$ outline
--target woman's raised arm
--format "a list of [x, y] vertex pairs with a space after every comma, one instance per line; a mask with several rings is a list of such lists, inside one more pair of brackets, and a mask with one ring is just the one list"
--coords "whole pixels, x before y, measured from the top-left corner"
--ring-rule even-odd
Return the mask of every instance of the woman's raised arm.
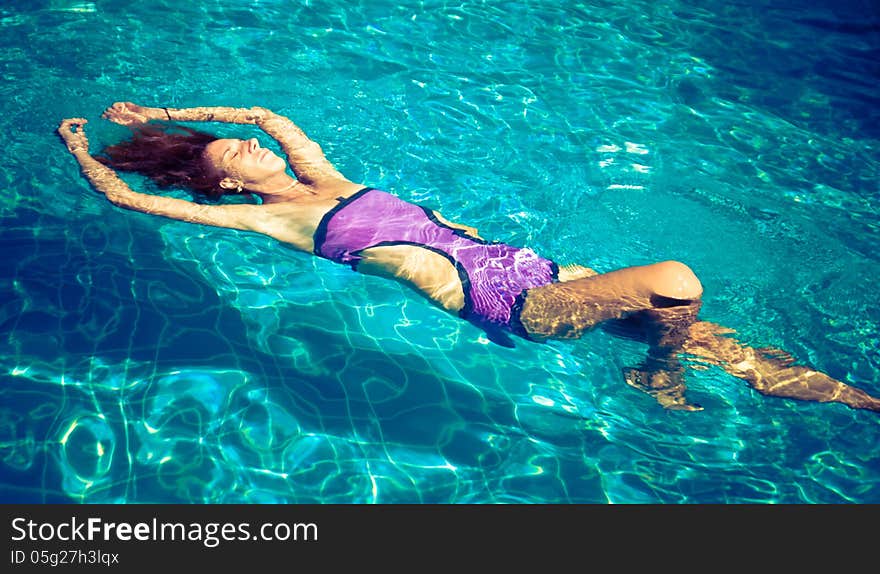
[[62, 120], [58, 130], [68, 149], [80, 164], [82, 172], [96, 190], [102, 193], [115, 205], [132, 210], [166, 217], [193, 223], [246, 230], [252, 230], [252, 223], [256, 214], [253, 205], [239, 205], [218, 206], [202, 205], [183, 200], [135, 192], [110, 168], [96, 160], [88, 153], [89, 143], [82, 126], [88, 121], [79, 117]]
[[342, 181], [348, 181], [329, 161], [318, 144], [310, 139], [302, 130], [289, 119], [262, 107], [243, 108], [221, 107], [172, 108], [164, 107], [159, 108], [139, 106], [128, 102], [117, 102], [105, 111], [103, 117], [120, 124], [129, 125], [155, 120], [187, 122], [218, 122], [255, 125], [259, 127], [281, 145], [298, 180], [308, 185]]

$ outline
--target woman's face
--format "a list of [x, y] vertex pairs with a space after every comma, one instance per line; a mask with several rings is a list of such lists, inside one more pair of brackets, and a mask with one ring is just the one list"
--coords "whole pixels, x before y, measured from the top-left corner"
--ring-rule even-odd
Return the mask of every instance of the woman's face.
[[284, 160], [267, 148], [261, 148], [257, 139], [253, 138], [248, 140], [232, 139], [219, 139], [207, 145], [204, 154], [205, 161], [223, 177], [239, 180], [246, 187], [250, 184], [258, 184], [286, 170], [287, 165]]

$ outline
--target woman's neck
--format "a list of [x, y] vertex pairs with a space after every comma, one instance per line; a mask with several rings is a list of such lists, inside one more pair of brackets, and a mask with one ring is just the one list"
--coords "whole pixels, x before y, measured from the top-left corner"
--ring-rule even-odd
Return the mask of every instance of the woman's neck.
[[316, 195], [309, 187], [302, 184], [299, 181], [286, 174], [280, 174], [274, 178], [261, 183], [248, 190], [259, 196], [264, 204], [291, 201], [306, 196]]

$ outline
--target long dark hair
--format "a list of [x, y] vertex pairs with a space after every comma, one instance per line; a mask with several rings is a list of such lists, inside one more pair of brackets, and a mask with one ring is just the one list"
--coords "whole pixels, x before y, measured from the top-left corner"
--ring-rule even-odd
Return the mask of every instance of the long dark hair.
[[223, 191], [219, 186], [220, 177], [206, 164], [203, 156], [206, 146], [217, 139], [214, 135], [177, 125], [163, 124], [144, 124], [132, 128], [132, 138], [107, 147], [96, 157], [97, 160], [117, 170], [136, 172], [148, 176], [161, 187], [185, 187], [214, 199], [219, 198]]

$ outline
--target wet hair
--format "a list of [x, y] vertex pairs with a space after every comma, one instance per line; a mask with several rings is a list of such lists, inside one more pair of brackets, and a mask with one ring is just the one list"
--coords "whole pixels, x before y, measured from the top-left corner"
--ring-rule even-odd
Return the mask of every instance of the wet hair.
[[218, 199], [223, 192], [219, 185], [221, 177], [205, 161], [204, 154], [206, 146], [219, 138], [213, 135], [182, 126], [165, 124], [144, 124], [132, 128], [132, 138], [107, 147], [95, 156], [97, 160], [117, 170], [135, 172], [148, 176], [162, 188], [175, 187], [184, 187], [203, 194], [212, 199]]

